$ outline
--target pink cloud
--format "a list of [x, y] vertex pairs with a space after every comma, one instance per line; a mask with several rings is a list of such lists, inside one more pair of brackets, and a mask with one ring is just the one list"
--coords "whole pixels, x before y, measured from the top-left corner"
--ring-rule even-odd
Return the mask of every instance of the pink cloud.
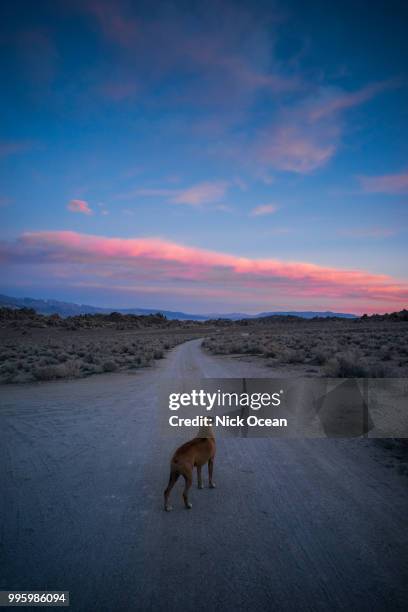
[[278, 206], [274, 204], [263, 204], [265, 205], [260, 205], [254, 208], [251, 212], [251, 216], [260, 216], [272, 214], [278, 211]]
[[322, 92], [322, 99], [312, 105], [309, 116], [311, 121], [317, 121], [338, 112], [363, 104], [382, 92], [399, 86], [400, 82], [395, 79], [370, 84], [354, 92], [330, 91]]
[[184, 204], [194, 206], [199, 206], [205, 204], [219, 201], [225, 194], [228, 187], [228, 183], [224, 181], [217, 181], [215, 182], [205, 182], [197, 184], [187, 189], [178, 191], [170, 200], [172, 202], [178, 204]]
[[260, 138], [256, 146], [256, 156], [262, 164], [280, 170], [293, 172], [301, 174], [307, 174], [326, 164], [334, 154], [336, 149], [336, 143], [330, 140], [331, 133], [320, 132], [301, 125], [287, 125], [267, 130]]
[[81, 200], [77, 199], [73, 199], [68, 203], [67, 208], [70, 211], [76, 213], [80, 213], [84, 214], [89, 215], [93, 214], [93, 212], [86, 201]]
[[156, 238], [135, 238], [131, 239], [111, 238], [68, 232], [34, 232], [24, 234], [14, 243], [2, 244], [1, 259], [7, 265], [21, 264], [34, 266], [37, 274], [45, 264], [48, 276], [52, 269], [55, 274], [63, 272], [75, 282], [92, 283], [103, 283], [114, 292], [117, 287], [126, 287], [130, 290], [135, 287], [145, 286], [147, 291], [167, 287], [169, 293], [176, 289], [192, 296], [203, 291], [222, 291], [228, 300], [251, 298], [253, 302], [275, 303], [284, 296], [288, 300], [316, 301], [335, 307], [346, 301], [357, 309], [360, 304], [385, 305], [389, 310], [404, 306], [408, 299], [408, 283], [397, 280], [387, 275], [367, 272], [362, 270], [327, 267], [305, 262], [290, 262], [274, 259], [255, 259], [186, 246]]
[[408, 193], [408, 171], [398, 174], [393, 174], [374, 176], [362, 176], [358, 177], [362, 190], [367, 193], [403, 194]]
[[313, 97], [308, 96], [296, 104], [281, 111], [272, 125], [266, 126], [258, 134], [252, 147], [253, 156], [262, 166], [263, 173], [269, 168], [303, 174], [308, 174], [327, 164], [335, 154], [341, 142], [341, 138], [344, 131], [344, 122], [343, 115], [346, 110], [364, 103], [383, 91], [399, 85], [399, 81], [392, 80], [372, 84], [353, 92], [347, 92], [322, 86]]
[[138, 188], [125, 193], [118, 194], [115, 199], [122, 200], [130, 200], [139, 197], [153, 197], [164, 198], [174, 204], [183, 204], [193, 206], [200, 206], [206, 204], [217, 202], [224, 196], [228, 188], [229, 183], [225, 181], [216, 181], [212, 182], [209, 181], [200, 183], [184, 189], [166, 188]]

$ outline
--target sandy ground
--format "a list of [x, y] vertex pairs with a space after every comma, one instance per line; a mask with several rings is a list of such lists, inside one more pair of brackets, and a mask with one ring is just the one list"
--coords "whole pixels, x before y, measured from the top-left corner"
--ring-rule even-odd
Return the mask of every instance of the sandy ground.
[[198, 340], [178, 346], [152, 368], [127, 374], [108, 374], [81, 380], [7, 386], [2, 389], [0, 415], [0, 589], [70, 590], [72, 611], [163, 610], [176, 611], [249, 610], [396, 611], [406, 609], [408, 576], [408, 479], [380, 461], [384, 450], [365, 440], [307, 440], [220, 438], [215, 469], [217, 488], [192, 491], [193, 510], [185, 511], [180, 501], [181, 483], [175, 492], [173, 513], [162, 511], [162, 493], [168, 478], [168, 460], [176, 441], [159, 436], [158, 394], [165, 381], [198, 377], [272, 376], [271, 369], [232, 359], [203, 354]]

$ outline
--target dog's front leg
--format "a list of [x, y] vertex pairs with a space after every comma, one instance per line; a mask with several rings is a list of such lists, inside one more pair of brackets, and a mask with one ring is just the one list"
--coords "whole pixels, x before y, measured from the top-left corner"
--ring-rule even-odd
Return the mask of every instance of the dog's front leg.
[[203, 468], [199, 465], [197, 465], [197, 473], [198, 487], [199, 489], [203, 489], [204, 488], [202, 482], [202, 474], [201, 469]]
[[211, 488], [215, 488], [215, 484], [213, 481], [213, 471], [214, 459], [212, 458], [210, 458], [208, 462], [209, 481], [209, 487]]
[[185, 481], [185, 485], [183, 493], [184, 504], [185, 504], [186, 509], [191, 509], [193, 505], [189, 502], [188, 497], [189, 489], [191, 488], [192, 482], [193, 469], [192, 467], [190, 471], [185, 474], [183, 474]]

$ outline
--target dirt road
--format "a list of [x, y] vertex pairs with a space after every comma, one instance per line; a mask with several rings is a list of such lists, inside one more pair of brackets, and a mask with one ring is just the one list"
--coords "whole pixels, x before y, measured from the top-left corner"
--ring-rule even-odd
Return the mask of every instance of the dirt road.
[[371, 611], [402, 610], [407, 600], [408, 568], [407, 550], [408, 480], [376, 459], [376, 450], [366, 441], [256, 439], [220, 438], [215, 471], [216, 489], [193, 490], [191, 511], [183, 510], [179, 487], [175, 492], [173, 513], [162, 511], [162, 493], [168, 477], [168, 462], [175, 440], [160, 439], [157, 396], [161, 380], [187, 377], [270, 376], [271, 371], [203, 354], [198, 340], [177, 347], [153, 368], [133, 374], [103, 375], [83, 380], [1, 388], [0, 418], [0, 589], [70, 590], [72, 610], [91, 612], [145, 610], [191, 611], [274, 610]]

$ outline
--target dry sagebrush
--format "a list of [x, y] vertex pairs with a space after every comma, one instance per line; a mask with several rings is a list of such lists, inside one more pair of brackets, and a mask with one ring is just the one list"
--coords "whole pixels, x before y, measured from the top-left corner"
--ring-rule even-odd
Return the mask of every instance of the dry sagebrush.
[[315, 326], [309, 328], [306, 323], [303, 327], [286, 332], [281, 329], [252, 329], [250, 333], [234, 332], [219, 332], [206, 339], [203, 344], [204, 348], [215, 355], [243, 355], [260, 357], [266, 360], [267, 365], [272, 367], [289, 365], [310, 366], [315, 373], [332, 377], [402, 377], [408, 375], [408, 326], [384, 326], [376, 329], [372, 325], [368, 328], [357, 326], [348, 328], [332, 327], [326, 324], [319, 329]]

